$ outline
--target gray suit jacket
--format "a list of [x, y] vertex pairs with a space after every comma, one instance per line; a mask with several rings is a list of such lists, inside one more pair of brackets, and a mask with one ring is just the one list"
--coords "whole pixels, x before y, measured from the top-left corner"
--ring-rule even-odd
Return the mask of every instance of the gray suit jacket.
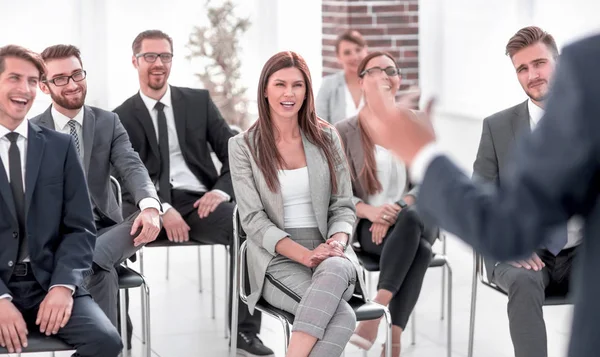
[[[134, 194], [136, 205], [142, 199], [148, 197], [158, 199], [157, 193], [145, 167], [132, 147], [128, 136], [117, 115], [114, 113], [90, 106], [84, 106], [83, 131], [84, 159], [83, 165], [86, 176], [91, 201], [103, 224], [110, 226], [119, 223], [123, 220], [121, 210], [112, 191], [110, 179], [111, 169], [114, 169], [128, 191]], [[31, 119], [32, 122], [41, 126], [55, 130], [55, 124], [49, 107], [45, 112]]]
[[[248, 264], [251, 292], [248, 301], [249, 310], [253, 311], [255, 304], [260, 298], [267, 267], [272, 258], [276, 255], [275, 246], [279, 240], [288, 236], [284, 229], [283, 200], [280, 192], [274, 193], [269, 189], [262, 173], [254, 160], [244, 136], [248, 135], [252, 143], [252, 132], [244, 132], [232, 138], [229, 142], [229, 161], [232, 181], [242, 226], [248, 237]], [[333, 129], [326, 129], [333, 138], [337, 151], [342, 159], [336, 168], [338, 187], [336, 195], [331, 192], [330, 173], [326, 160], [321, 151], [302, 134], [303, 143], [308, 167], [312, 201], [319, 229], [324, 241], [337, 232], [352, 234], [352, 227], [356, 219], [354, 206], [352, 202], [352, 191], [349, 171], [338, 135]], [[366, 291], [361, 268], [354, 251], [349, 247], [345, 253], [355, 266], [359, 285], [364, 295]]]
[[317, 114], [320, 118], [333, 124], [342, 120], [346, 119], [346, 84], [343, 70], [327, 76], [322, 79], [322, 83], [316, 98], [316, 110]]
[[600, 60], [600, 34], [567, 46], [563, 49], [547, 104], [545, 114], [531, 135], [517, 144], [516, 163], [508, 179], [499, 190], [485, 189], [474, 183], [445, 156], [435, 157], [426, 170], [418, 203], [420, 212], [483, 253], [500, 260], [512, 260], [526, 256], [543, 244], [550, 230], [564, 224], [573, 216], [580, 215], [584, 221], [584, 239], [578, 253], [578, 260], [571, 287], [575, 304], [568, 357], [596, 357], [600, 348], [600, 316], [598, 272], [600, 271], [600, 155], [600, 70], [597, 65]]
[[[473, 179], [478, 182], [492, 184], [497, 187], [508, 180], [511, 165], [514, 163], [514, 154], [517, 138], [527, 134], [531, 133], [530, 115], [528, 109], [528, 101], [504, 110], [484, 119], [482, 133], [476, 159], [473, 166]], [[490, 282], [493, 278], [492, 273], [496, 262], [492, 259], [485, 259], [486, 271]]]
[[[364, 168], [365, 163], [364, 152], [361, 137], [361, 132], [357, 116], [338, 122], [335, 126], [339, 133], [342, 140], [346, 156], [349, 162], [352, 180], [353, 202], [355, 205], [366, 200], [368, 196], [367, 190], [362, 180], [360, 180], [360, 174]], [[413, 186], [407, 194], [417, 197], [418, 193], [418, 186]], [[355, 230], [358, 223], [358, 218], [354, 228]], [[410, 188], [410, 184], [407, 180], [408, 187], [406, 189]]]

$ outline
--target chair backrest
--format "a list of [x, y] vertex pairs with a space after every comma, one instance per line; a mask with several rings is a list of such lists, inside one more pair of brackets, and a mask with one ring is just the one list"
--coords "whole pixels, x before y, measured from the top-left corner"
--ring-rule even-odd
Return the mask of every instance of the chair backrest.
[[473, 252], [474, 256], [474, 268], [477, 279], [483, 284], [507, 296], [507, 293], [495, 284], [488, 279], [489, 275], [487, 273], [483, 257], [482, 255], [474, 250]]
[[234, 234], [232, 248], [232, 252], [233, 256], [237, 261], [239, 265], [239, 294], [241, 299], [245, 302], [247, 301], [247, 297], [250, 293], [247, 289], [247, 284], [245, 283], [247, 279], [246, 251], [247, 249], [246, 234], [242, 227], [237, 205], [235, 205], [233, 213], [233, 232]]
[[111, 185], [119, 206], [121, 209], [122, 207], [122, 194], [121, 187], [119, 182], [114, 176], [110, 176]]

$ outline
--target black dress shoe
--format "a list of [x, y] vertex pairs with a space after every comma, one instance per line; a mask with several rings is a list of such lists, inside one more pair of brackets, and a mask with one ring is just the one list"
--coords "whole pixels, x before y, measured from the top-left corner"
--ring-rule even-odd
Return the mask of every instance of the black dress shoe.
[[238, 332], [237, 347], [237, 356], [254, 357], [266, 357], [274, 357], [274, 352], [269, 348], [264, 345], [262, 341], [258, 338], [256, 334], [242, 332]]

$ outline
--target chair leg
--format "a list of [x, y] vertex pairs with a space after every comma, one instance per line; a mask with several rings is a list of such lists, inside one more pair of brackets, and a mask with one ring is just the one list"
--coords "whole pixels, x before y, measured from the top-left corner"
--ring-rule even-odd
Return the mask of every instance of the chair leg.
[[151, 340], [151, 333], [150, 300], [150, 294], [149, 287], [145, 281], [141, 287], [145, 298], [142, 302], [142, 309], [143, 323], [146, 323], [142, 326], [143, 334], [143, 340], [146, 345], [145, 353], [145, 357], [152, 357]]
[[410, 318], [411, 320], [411, 344], [414, 345], [416, 344], [416, 313], [414, 309]]
[[147, 299], [147, 295], [145, 289], [142, 288], [141, 290], [140, 288], [141, 296], [142, 312], [141, 317], [143, 333], [142, 334], [142, 343], [146, 345], [147, 341], [146, 337], [147, 335], [147, 331], [145, 330], [147, 326], [146, 316], [144, 312], [146, 304], [148, 304]]
[[127, 323], [126, 300], [125, 289], [121, 289], [119, 294], [120, 300], [120, 304], [121, 310], [120, 308], [121, 336], [123, 344], [123, 355], [128, 351], [128, 346]]
[[[474, 333], [476, 313], [477, 284], [478, 284], [477, 270], [474, 265], [472, 283], [471, 305], [470, 312], [469, 338], [468, 343], [468, 357], [473, 357], [474, 337]], [[477, 259], [476, 254], [474, 254], [475, 260]]]
[[228, 303], [230, 294], [229, 289], [230, 283], [229, 285], [230, 273], [230, 256], [229, 252], [230, 252], [229, 246], [224, 245], [225, 261], [225, 271], [226, 273], [224, 281], [225, 281], [225, 289], [224, 318], [224, 335], [225, 339], [229, 338], [229, 327], [227, 323], [228, 319], [227, 317], [229, 312], [229, 305]]
[[288, 348], [290, 341], [291, 335], [291, 331], [290, 326], [287, 320], [282, 316], [278, 316], [278, 318], [282, 326], [284, 334], [285, 345], [284, 346], [284, 354], [287, 355]]
[[212, 319], [215, 319], [215, 306], [216, 302], [215, 285], [215, 262], [214, 249], [214, 245], [211, 245], [211, 284], [212, 304]]
[[199, 293], [202, 293], [203, 289], [202, 278], [202, 272], [201, 253], [201, 246], [198, 246], [197, 250], [198, 260], [198, 268], [199, 286]]
[[388, 307], [384, 307], [384, 314], [386, 323], [387, 333], [386, 331], [385, 353], [385, 357], [391, 357], [392, 355], [392, 321], [390, 312]]
[[448, 275], [448, 319], [447, 324], [448, 322], [447, 331], [447, 357], [451, 357], [452, 353], [452, 285], [453, 281], [452, 276], [452, 271], [451, 267], [447, 261], [446, 264]]
[[170, 279], [169, 278], [169, 274], [170, 258], [170, 247], [167, 247], [166, 250], [166, 280]]
[[231, 329], [229, 349], [229, 357], [236, 357], [237, 355], [238, 322], [239, 300], [239, 278], [238, 266], [239, 262], [237, 258], [237, 253], [235, 245], [232, 249], [232, 253], [231, 258], [233, 261], [233, 279], [232, 286], [231, 317], [230, 315], [231, 323]]
[[140, 260], [140, 274], [143, 275], [144, 275], [144, 253], [143, 255], [144, 248], [141, 248], [138, 252]]
[[[441, 279], [442, 277], [441, 298], [441, 312], [440, 319], [444, 321], [445, 307], [445, 301], [446, 279], [447, 267], [445, 264], [442, 268], [442, 274]], [[446, 255], [447, 241], [447, 237], [445, 236], [444, 235], [442, 242], [442, 253], [445, 257]]]

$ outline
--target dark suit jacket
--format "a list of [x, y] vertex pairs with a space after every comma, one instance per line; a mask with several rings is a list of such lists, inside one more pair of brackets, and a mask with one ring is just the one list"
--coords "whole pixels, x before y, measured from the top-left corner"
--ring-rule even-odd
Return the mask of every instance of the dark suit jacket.
[[[503, 182], [508, 181], [510, 170], [514, 163], [514, 153], [517, 139], [524, 135], [531, 133], [531, 128], [530, 117], [528, 107], [528, 101], [504, 110], [484, 119], [482, 133], [476, 159], [473, 166], [473, 179], [478, 182], [490, 183], [499, 188]], [[496, 261], [492, 259], [485, 259], [486, 270], [489, 280], [492, 280], [492, 273]]]
[[[186, 88], [171, 86], [171, 94], [178, 139], [184, 159], [189, 169], [209, 190], [218, 189], [234, 197], [229, 167], [228, 148], [228, 141], [234, 134], [222, 117], [206, 90]], [[160, 171], [160, 157], [156, 132], [150, 114], [138, 92], [114, 110], [119, 116], [123, 125], [127, 131], [134, 149], [139, 155], [147, 169], [153, 182], [158, 182]], [[209, 144], [223, 165], [219, 174], [211, 158]], [[124, 212], [126, 208], [126, 201], [130, 201], [128, 195], [124, 195]]]
[[[155, 188], [142, 161], [132, 147], [128, 136], [117, 114], [89, 106], [84, 106], [83, 128], [84, 166], [91, 200], [104, 224], [110, 226], [119, 223], [123, 220], [122, 213], [112, 189], [110, 180], [111, 168], [124, 186], [132, 195], [136, 206], [144, 198], [158, 198]], [[33, 123], [55, 130], [55, 126], [50, 106], [45, 112], [31, 119]]]
[[[81, 290], [84, 274], [90, 272], [96, 232], [84, 174], [78, 158], [74, 144], [70, 136], [40, 127], [34, 124], [29, 124], [25, 181], [25, 197], [26, 227], [31, 265], [36, 279], [44, 290], [48, 290], [52, 285], [63, 284], [77, 286], [76, 294], [86, 294], [85, 290]], [[0, 295], [7, 293], [11, 294], [7, 287], [17, 257], [18, 245], [18, 223], [12, 193], [3, 163], [0, 162], [0, 236]]]
[[509, 260], [526, 256], [543, 243], [549, 228], [564, 224], [575, 214], [584, 218], [584, 239], [578, 255], [581, 260], [573, 281], [575, 308], [569, 357], [596, 357], [600, 347], [600, 307], [597, 302], [600, 295], [598, 276], [600, 269], [600, 72], [597, 65], [600, 60], [600, 36], [593, 36], [564, 48], [544, 117], [533, 132], [520, 146], [516, 160], [516, 168], [498, 190], [490, 191], [476, 185], [444, 156], [436, 157], [428, 168], [423, 181], [419, 202], [421, 212], [434, 219], [444, 228], [460, 237], [476, 249], [499, 260]]

